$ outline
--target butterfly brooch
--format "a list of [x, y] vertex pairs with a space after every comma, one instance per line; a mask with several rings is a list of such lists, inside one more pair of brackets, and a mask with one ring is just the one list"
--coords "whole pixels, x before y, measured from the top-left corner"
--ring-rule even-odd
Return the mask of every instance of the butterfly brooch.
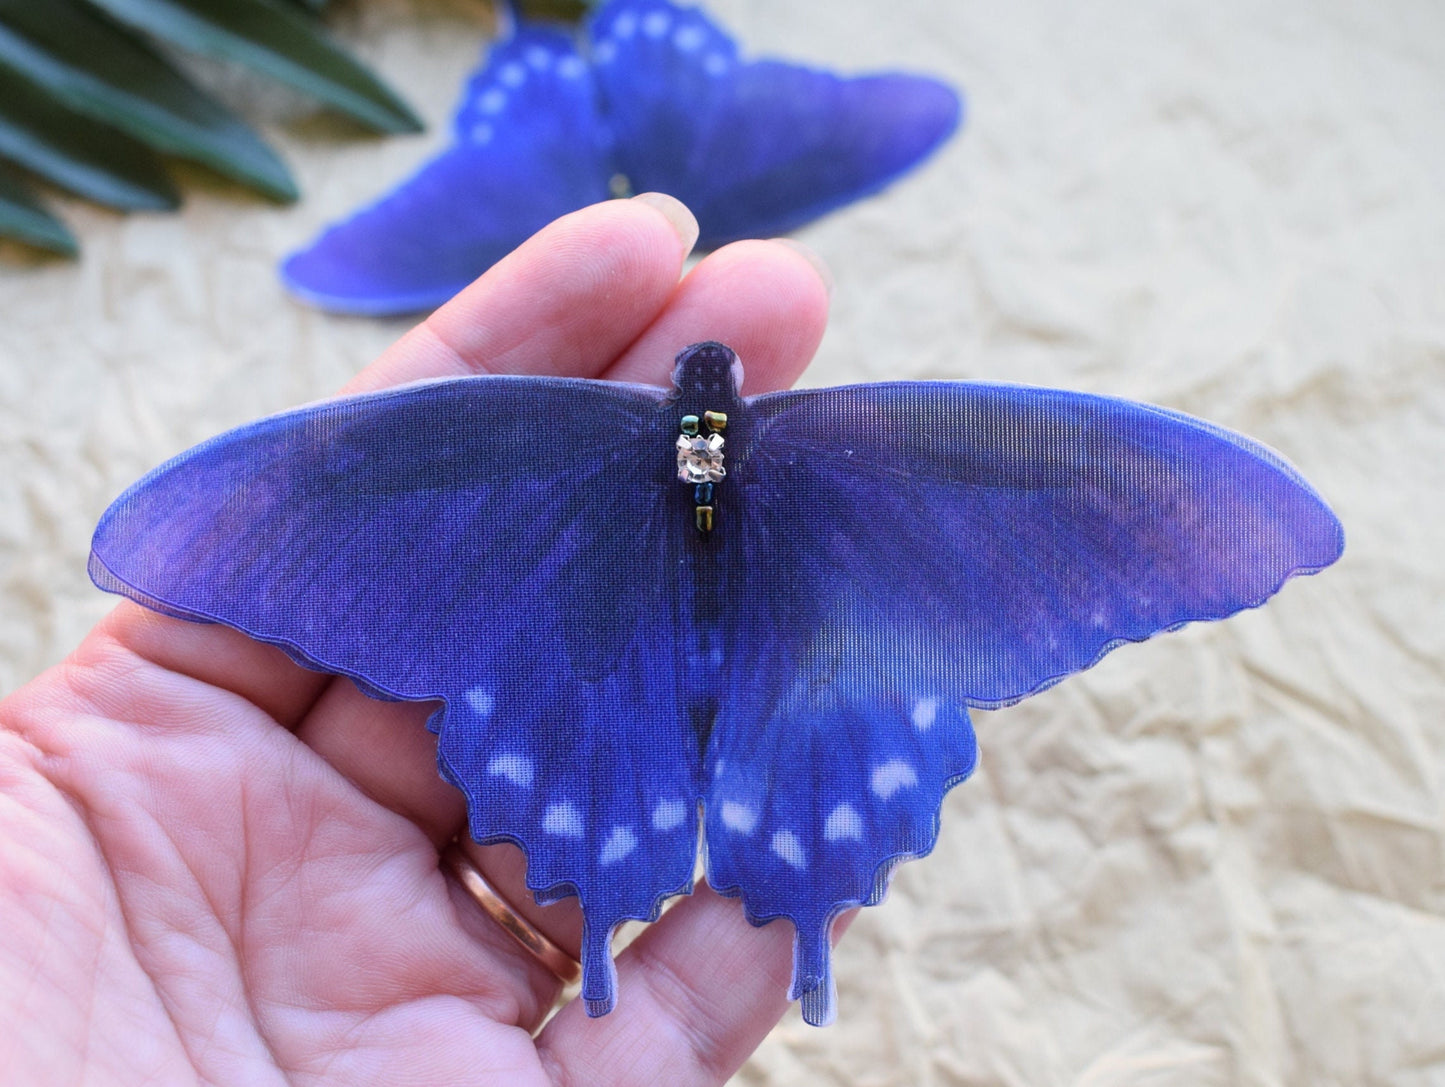
[[609, 1012], [616, 997], [609, 939], [623, 919], [654, 920], [667, 897], [690, 892], [700, 838], [710, 885], [741, 900], [754, 925], [785, 916], [796, 929], [791, 995], [814, 1025], [835, 1015], [828, 929], [840, 911], [881, 900], [893, 867], [934, 847], [943, 795], [974, 768], [977, 751], [968, 708], [1006, 706], [1089, 666], [1119, 644], [1262, 604], [1291, 576], [1321, 570], [1342, 553], [1342, 528], [1325, 503], [1284, 459], [1246, 438], [1188, 416], [1128, 401], [1054, 390], [964, 382], [896, 382], [740, 396], [737, 356], [715, 342], [679, 354], [672, 390], [583, 379], [489, 376], [431, 381], [305, 407], [217, 436], [152, 472], [109, 507], [95, 534], [90, 569], [96, 584], [172, 616], [227, 624], [384, 699], [436, 700], [439, 772], [466, 795], [472, 837], [520, 845], [539, 902], [577, 895], [585, 918], [582, 996], [591, 1015]]
[[444, 302], [546, 223], [611, 196], [654, 190], [675, 195], [696, 213], [704, 249], [742, 238], [776, 236], [884, 187], [935, 150], [957, 127], [962, 107], [955, 91], [940, 82], [914, 75], [886, 74], [848, 78], [783, 62], [742, 60], [735, 43], [700, 11], [659, 0], [611, 0], [591, 18], [584, 53], [573, 36], [524, 21], [496, 47], [466, 87], [453, 124], [453, 144], [388, 195], [327, 230], [281, 265], [282, 280], [295, 296], [325, 309], [378, 316], [428, 309]]

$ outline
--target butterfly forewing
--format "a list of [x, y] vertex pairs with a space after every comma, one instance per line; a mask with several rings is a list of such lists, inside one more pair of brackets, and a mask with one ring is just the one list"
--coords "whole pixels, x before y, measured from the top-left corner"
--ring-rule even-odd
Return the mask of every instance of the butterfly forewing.
[[91, 569], [98, 583], [167, 613], [230, 625], [285, 649], [307, 666], [350, 675], [372, 693], [392, 698], [445, 700], [436, 718], [441, 772], [467, 795], [471, 831], [478, 840], [514, 839], [529, 853], [529, 884], [545, 894], [579, 893], [588, 918], [586, 995], [594, 1012], [612, 1006], [608, 936], [621, 918], [653, 916], [663, 897], [690, 887], [696, 849], [699, 744], [678, 709], [680, 542], [665, 432], [657, 435], [661, 390], [593, 382], [476, 378], [429, 384], [302, 409], [219, 437], [163, 466], [117, 501], [96, 530]]

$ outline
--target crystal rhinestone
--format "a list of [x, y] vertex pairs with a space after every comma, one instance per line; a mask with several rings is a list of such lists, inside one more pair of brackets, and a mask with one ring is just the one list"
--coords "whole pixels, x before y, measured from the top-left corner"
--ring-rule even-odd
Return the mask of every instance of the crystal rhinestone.
[[690, 483], [699, 483], [719, 481], [724, 477], [723, 456], [724, 439], [718, 433], [706, 436], [694, 436], [680, 435], [676, 441], [677, 453], [678, 479]]

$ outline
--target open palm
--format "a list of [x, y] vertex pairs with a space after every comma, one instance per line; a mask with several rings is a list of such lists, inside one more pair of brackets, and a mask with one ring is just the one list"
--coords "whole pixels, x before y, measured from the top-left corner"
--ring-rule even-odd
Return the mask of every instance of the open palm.
[[[434, 740], [423, 726], [430, 707], [369, 701], [347, 682], [297, 668], [284, 654], [225, 629], [180, 622], [122, 603], [70, 658], [0, 705], [0, 1061], [13, 1083], [422, 1084], [719, 1084], [743, 1061], [784, 1011], [791, 932], [748, 927], [737, 906], [702, 888], [647, 931], [620, 957], [620, 1007], [605, 1019], [588, 1020], [575, 1000], [533, 1036], [558, 994], [558, 983], [438, 870], [438, 851], [466, 825], [461, 798], [436, 776]], [[827, 313], [826, 286], [810, 260], [779, 242], [745, 242], [716, 252], [679, 280], [696, 228], [676, 202], [650, 197], [589, 207], [549, 226], [396, 345], [352, 383], [351, 392], [427, 377], [479, 372], [540, 373], [664, 382], [677, 349], [702, 338], [728, 341], [746, 362], [749, 394], [789, 385], [815, 351]], [[576, 954], [581, 928], [575, 900], [542, 909], [529, 902], [520, 852], [500, 845], [472, 851], [487, 879], [556, 942]]]

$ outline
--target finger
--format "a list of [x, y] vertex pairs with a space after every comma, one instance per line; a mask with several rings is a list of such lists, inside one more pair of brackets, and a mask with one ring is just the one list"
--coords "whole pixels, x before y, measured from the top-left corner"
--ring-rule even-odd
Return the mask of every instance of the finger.
[[359, 392], [423, 378], [486, 373], [595, 377], [648, 326], [670, 299], [697, 233], [696, 221], [682, 204], [670, 196], [651, 193], [587, 207], [548, 225], [406, 335], [346, 387], [345, 392]]
[[192, 623], [166, 616], [125, 600], [104, 619], [98, 629], [141, 658], [169, 672], [190, 677], [209, 686], [238, 694], [287, 728], [294, 727], [328, 687], [332, 677], [296, 665], [282, 650], [255, 641], [237, 631], [216, 625]]
[[[618, 1001], [616, 1009], [601, 1020], [588, 1020], [579, 1000], [561, 1010], [538, 1037], [539, 1054], [555, 1069], [554, 1081], [568, 1083], [684, 1086], [721, 1084], [737, 1070], [787, 1010], [792, 958], [792, 926], [775, 922], [756, 929], [744, 919], [740, 905], [701, 885], [691, 898], [680, 903], [647, 929], [618, 958]], [[849, 913], [834, 925], [835, 940], [852, 918]]]
[[682, 347], [704, 340], [715, 340], [730, 346], [740, 357], [745, 371], [744, 391], [749, 395], [791, 386], [812, 358], [825, 332], [832, 277], [819, 257], [791, 240], [738, 242], [722, 248], [701, 261], [677, 287], [667, 307], [606, 373], [609, 379], [667, 384], [672, 359]]

